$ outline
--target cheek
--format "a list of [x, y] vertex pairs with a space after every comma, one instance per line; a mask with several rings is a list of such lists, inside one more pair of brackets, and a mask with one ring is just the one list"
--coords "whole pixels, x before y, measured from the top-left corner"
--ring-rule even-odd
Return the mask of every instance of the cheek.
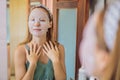
[[32, 27], [34, 23], [29, 21], [28, 24], [29, 27]]
[[42, 23], [41, 21], [41, 25], [42, 29], [46, 29], [50, 28], [50, 24], [47, 22]]
[[28, 22], [28, 27], [31, 34], [32, 32], [33, 23], [32, 22]]

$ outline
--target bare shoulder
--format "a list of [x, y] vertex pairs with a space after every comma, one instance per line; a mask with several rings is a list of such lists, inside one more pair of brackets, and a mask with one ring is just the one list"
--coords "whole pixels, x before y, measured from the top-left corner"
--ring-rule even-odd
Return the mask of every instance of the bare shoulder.
[[21, 45], [17, 46], [15, 50], [15, 54], [22, 55], [24, 55], [25, 51], [24, 45]]
[[26, 57], [26, 56], [25, 52], [26, 54], [25, 50], [24, 45], [20, 45], [16, 47], [15, 51], [15, 55], [14, 56], [16, 60], [20, 60], [18, 59], [23, 60], [25, 61]]
[[63, 60], [64, 60], [65, 56], [65, 52], [64, 47], [62, 44], [59, 44], [58, 47], [60, 54], [60, 59]]
[[59, 49], [60, 55], [60, 59], [64, 72], [66, 73], [65, 60], [65, 53], [64, 46], [63, 45], [59, 43], [58, 47]]
[[58, 47], [61, 53], [62, 51], [64, 54], [64, 46], [61, 44], [59, 44]]
[[26, 66], [25, 68], [26, 60], [26, 54], [24, 45], [20, 45], [16, 47], [14, 57], [15, 73], [16, 80], [21, 80], [21, 79], [24, 75], [26, 72]]

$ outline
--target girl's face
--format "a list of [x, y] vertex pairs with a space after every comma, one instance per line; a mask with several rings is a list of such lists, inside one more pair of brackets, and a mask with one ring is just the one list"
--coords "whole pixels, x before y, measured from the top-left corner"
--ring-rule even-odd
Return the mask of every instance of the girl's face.
[[51, 25], [49, 21], [49, 18], [47, 13], [44, 9], [40, 8], [35, 8], [37, 9], [33, 9], [30, 14], [29, 17], [28, 26], [29, 24], [29, 29], [30, 33], [34, 36], [39, 37], [43, 35], [47, 35], [46, 34], [48, 30], [49, 27], [50, 29]]

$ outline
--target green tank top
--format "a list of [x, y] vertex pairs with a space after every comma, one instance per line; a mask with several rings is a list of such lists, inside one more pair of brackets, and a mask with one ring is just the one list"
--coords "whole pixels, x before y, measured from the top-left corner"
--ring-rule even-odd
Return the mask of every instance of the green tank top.
[[[39, 61], [37, 63], [36, 69], [34, 75], [34, 80], [55, 80], [54, 77], [54, 72], [52, 63], [50, 59], [49, 60], [47, 64], [44, 64]], [[26, 65], [26, 70], [27, 70], [29, 66], [29, 62], [27, 60]], [[30, 50], [28, 45], [25, 45], [25, 48], [29, 51]]]

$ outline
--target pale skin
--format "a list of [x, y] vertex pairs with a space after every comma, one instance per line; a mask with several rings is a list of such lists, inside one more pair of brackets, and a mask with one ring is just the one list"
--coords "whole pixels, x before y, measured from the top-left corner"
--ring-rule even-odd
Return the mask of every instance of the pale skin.
[[[32, 35], [32, 39], [31, 42], [28, 43], [28, 45], [30, 48], [30, 54], [27, 53], [29, 52], [25, 49], [25, 45], [21, 45], [16, 48], [14, 59], [15, 63], [15, 74], [16, 80], [33, 80], [34, 76], [34, 74], [37, 64], [38, 61], [40, 61], [45, 64], [47, 64], [49, 59], [52, 61], [54, 72], [55, 80], [65, 80], [66, 78], [65, 60], [64, 48], [60, 43], [59, 45], [54, 47], [51, 41], [48, 42], [50, 43], [49, 45], [47, 41], [46, 43], [46, 37], [47, 29], [50, 28], [51, 28], [51, 22], [49, 22], [48, 13], [47, 15], [46, 11], [40, 8], [35, 8], [37, 9], [34, 9], [31, 13], [29, 17], [29, 29]], [[25, 65], [28, 60], [30, 64], [28, 69], [27, 71]]]
[[101, 80], [100, 78], [104, 75], [104, 73], [108, 66], [107, 65], [109, 62], [111, 56], [109, 55], [111, 54], [106, 51], [101, 49], [97, 46], [96, 45], [94, 56], [95, 54], [95, 58], [96, 62], [95, 60], [96, 65], [95, 63], [96, 67], [94, 70], [93, 76], [94, 75], [96, 76]]
[[[81, 51], [82, 49], [85, 50], [81, 52], [80, 55], [81, 58], [85, 60], [82, 60], [82, 68], [83, 66], [85, 70], [87, 75], [92, 76], [94, 76], [100, 79], [101, 80], [101, 77], [106, 74], [104, 74], [105, 70], [109, 67], [107, 66], [109, 62], [111, 57], [110, 53], [105, 50], [100, 48], [98, 42], [93, 38], [97, 38], [95, 37], [97, 36], [92, 34], [93, 30], [92, 32], [87, 30], [86, 35], [85, 33], [83, 39], [81, 43], [82, 44], [81, 47]], [[93, 22], [95, 23], [99, 15], [98, 14], [100, 13], [98, 13], [94, 15], [95, 16], [91, 18], [91, 22], [92, 21], [91, 23]], [[90, 31], [90, 29], [91, 27], [94, 31], [94, 27], [93, 26], [95, 25], [88, 24], [90, 25], [86, 26]], [[89, 37], [87, 36], [92, 36], [92, 39], [88, 39]], [[87, 52], [86, 50], [87, 48]], [[88, 42], [90, 43], [87, 43]], [[93, 21], [92, 20], [93, 19]]]

